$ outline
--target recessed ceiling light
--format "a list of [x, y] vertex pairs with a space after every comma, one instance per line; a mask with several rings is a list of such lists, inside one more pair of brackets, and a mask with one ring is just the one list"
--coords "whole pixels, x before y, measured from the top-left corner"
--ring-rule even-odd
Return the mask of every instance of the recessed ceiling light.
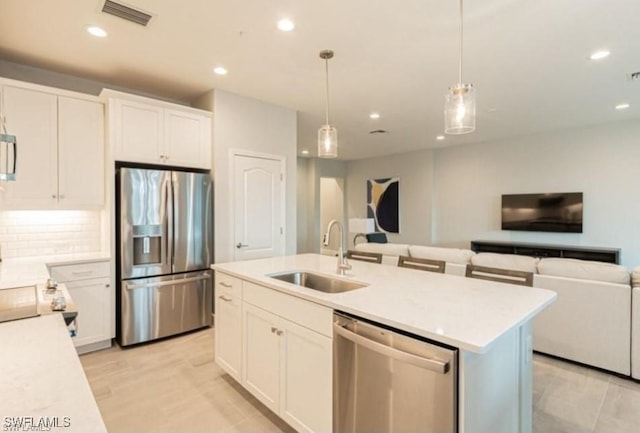
[[215, 68], [214, 69], [214, 73], [218, 74], [219, 75], [226, 75], [228, 72], [229, 71], [225, 68], [220, 66]]
[[107, 36], [108, 34], [105, 30], [100, 27], [96, 26], [87, 26], [86, 31], [87, 29], [87, 32], [94, 36], [103, 38]]
[[371, 119], [378, 119], [380, 118], [380, 114], [376, 112], [372, 112], [372, 114], [371, 112], [369, 116], [370, 118]]
[[278, 29], [285, 32], [289, 32], [295, 29], [295, 25], [291, 20], [287, 19], [281, 19], [277, 24]]
[[589, 56], [590, 60], [600, 60], [605, 58], [609, 56], [610, 54], [611, 53], [607, 50], [599, 50], [594, 52]]
[[624, 110], [630, 107], [630, 104], [626, 103], [622, 103], [615, 106], [616, 111], [617, 110]]
[[301, 153], [304, 155], [308, 155], [309, 153], [309, 151], [305, 149], [304, 151], [303, 149]]
[[440, 141], [445, 139], [445, 136], [443, 135], [439, 135], [435, 138], [438, 140], [440, 140]]

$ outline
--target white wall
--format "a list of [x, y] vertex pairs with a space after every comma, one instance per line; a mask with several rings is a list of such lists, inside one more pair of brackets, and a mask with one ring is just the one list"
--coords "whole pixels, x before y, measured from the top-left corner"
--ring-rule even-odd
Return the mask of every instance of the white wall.
[[296, 156], [297, 116], [296, 111], [223, 91], [217, 90], [206, 93], [194, 102], [195, 106], [213, 111], [213, 151], [215, 263], [233, 260], [234, 251], [233, 224], [230, 218], [231, 194], [229, 153], [231, 149], [252, 151], [267, 154], [284, 156], [286, 160], [285, 198], [286, 202], [286, 235], [285, 250], [287, 254], [294, 254], [296, 250], [296, 199], [297, 160]]
[[304, 253], [309, 251], [308, 246], [308, 235], [307, 230], [309, 214], [308, 206], [309, 186], [309, 163], [310, 159], [306, 158], [297, 158], [297, 241], [297, 253]]
[[[640, 121], [629, 121], [608, 125], [539, 135], [503, 141], [439, 149], [434, 152], [433, 241], [437, 245], [468, 247], [470, 239], [497, 240], [621, 248], [623, 266], [632, 267], [640, 264], [640, 201], [638, 197], [640, 190]], [[584, 192], [583, 234], [501, 231], [500, 226], [501, 194], [512, 193]]]
[[347, 179], [346, 186], [348, 206], [348, 218], [366, 218], [366, 184], [368, 179], [376, 179], [392, 177], [400, 177], [399, 192], [399, 202], [400, 234], [387, 233], [387, 237], [390, 242], [426, 245], [431, 244], [433, 153], [429, 150], [420, 151], [347, 162]]
[[[300, 158], [298, 169], [299, 173], [302, 177], [298, 185], [299, 195], [305, 198], [304, 202], [299, 204], [300, 208], [298, 211], [299, 222], [305, 221], [306, 227], [300, 227], [298, 231], [299, 236], [305, 236], [306, 240], [304, 246], [300, 241], [298, 244], [298, 253], [320, 253], [320, 247], [321, 237], [326, 227], [321, 227], [320, 211], [321, 207], [321, 191], [320, 186], [321, 178], [329, 178], [346, 179], [346, 162], [337, 160], [313, 158]], [[343, 209], [346, 209], [346, 194], [344, 194]], [[346, 215], [344, 215], [342, 222], [346, 229]], [[345, 241], [348, 237], [346, 232], [344, 235]]]
[[[344, 179], [338, 178], [322, 177], [320, 180], [320, 224], [321, 232], [325, 231], [330, 221], [335, 219], [342, 222], [345, 220], [344, 215]], [[337, 229], [334, 227], [331, 234], [329, 246], [325, 247], [322, 244], [322, 236], [320, 240], [320, 250], [326, 254], [333, 254], [338, 251], [340, 244], [340, 240], [337, 233]], [[342, 226], [347, 230], [347, 225]], [[343, 236], [347, 235], [343, 232]]]

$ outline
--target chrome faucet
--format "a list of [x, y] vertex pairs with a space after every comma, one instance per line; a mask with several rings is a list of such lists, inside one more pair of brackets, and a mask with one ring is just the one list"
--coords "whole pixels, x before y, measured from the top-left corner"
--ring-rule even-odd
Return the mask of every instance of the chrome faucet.
[[327, 230], [323, 237], [323, 246], [329, 246], [330, 240], [330, 236], [331, 230], [334, 225], [338, 225], [339, 235], [340, 236], [339, 240], [338, 259], [336, 272], [340, 275], [345, 275], [345, 270], [349, 270], [352, 268], [344, 255], [343, 244], [344, 234], [344, 230], [342, 225], [339, 221], [334, 219], [330, 221], [327, 227]]

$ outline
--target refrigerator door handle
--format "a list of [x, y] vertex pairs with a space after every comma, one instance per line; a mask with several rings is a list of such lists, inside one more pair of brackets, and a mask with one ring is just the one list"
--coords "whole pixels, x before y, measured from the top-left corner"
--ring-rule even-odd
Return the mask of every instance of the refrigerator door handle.
[[196, 277], [193, 277], [166, 281], [160, 282], [154, 282], [133, 284], [126, 283], [126, 290], [134, 290], [138, 289], [154, 287], [154, 288], [172, 285], [187, 283], [196, 282], [196, 281], [205, 280], [210, 278], [210, 274], [207, 274]]
[[166, 263], [171, 266], [171, 271], [174, 272], [174, 246], [173, 242], [174, 232], [174, 206], [173, 183], [173, 173], [169, 172], [169, 178], [165, 184], [165, 196], [166, 210], [165, 208], [166, 216], [166, 230], [167, 234], [166, 239], [166, 250], [167, 252]]

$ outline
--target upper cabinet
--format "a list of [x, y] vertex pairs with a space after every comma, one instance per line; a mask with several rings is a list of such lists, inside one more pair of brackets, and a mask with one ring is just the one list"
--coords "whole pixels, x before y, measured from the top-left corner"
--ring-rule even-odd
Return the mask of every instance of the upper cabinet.
[[205, 111], [108, 90], [104, 90], [102, 95], [107, 98], [109, 110], [109, 129], [115, 160], [206, 169], [211, 169], [211, 114]]
[[7, 131], [17, 137], [17, 161], [16, 180], [5, 184], [5, 190], [2, 202], [4, 208], [19, 209], [75, 209], [103, 207], [104, 203], [104, 106], [96, 100], [78, 98], [56, 94], [53, 89], [32, 86], [20, 87], [5, 84], [2, 88], [2, 99]]

